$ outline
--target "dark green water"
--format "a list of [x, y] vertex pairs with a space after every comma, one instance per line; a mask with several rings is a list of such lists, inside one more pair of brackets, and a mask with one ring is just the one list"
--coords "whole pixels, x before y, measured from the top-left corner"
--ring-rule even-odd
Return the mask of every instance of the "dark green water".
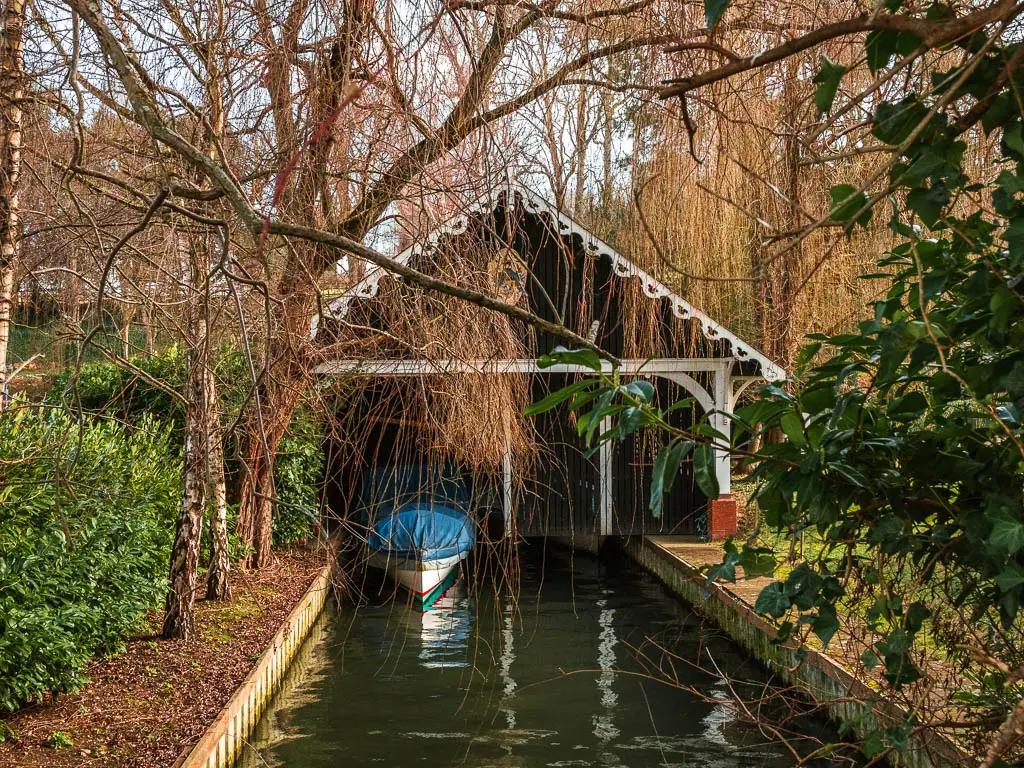
[[[424, 615], [402, 605], [347, 607], [324, 617], [262, 722], [243, 765], [315, 768], [371, 765], [404, 766], [793, 766], [795, 758], [754, 726], [739, 722], [725, 682], [691, 664], [714, 665], [738, 682], [739, 691], [752, 698], [762, 693], [767, 674], [724, 638], [707, 629], [663, 587], [631, 563], [618, 558], [602, 561], [550, 551], [544, 557], [532, 550], [522, 556], [519, 595], [495, 595], [493, 587], [456, 585], [433, 611]], [[826, 736], [818, 724], [801, 722], [804, 735]]]

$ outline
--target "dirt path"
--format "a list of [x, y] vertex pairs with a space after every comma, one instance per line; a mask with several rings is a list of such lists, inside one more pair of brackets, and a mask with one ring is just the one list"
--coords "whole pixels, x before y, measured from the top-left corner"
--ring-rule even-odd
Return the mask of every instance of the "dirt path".
[[25, 708], [0, 722], [16, 736], [0, 744], [0, 767], [64, 768], [69, 766], [135, 768], [169, 768], [186, 746], [196, 743], [266, 647], [280, 625], [325, 563], [325, 552], [298, 551], [278, 552], [276, 565], [258, 572], [233, 572], [234, 601], [228, 603], [198, 602], [196, 638], [188, 642], [158, 640], [151, 634], [159, 629], [159, 613], [150, 617], [146, 634], [130, 641], [124, 653], [94, 662], [89, 671], [92, 682], [77, 694]]

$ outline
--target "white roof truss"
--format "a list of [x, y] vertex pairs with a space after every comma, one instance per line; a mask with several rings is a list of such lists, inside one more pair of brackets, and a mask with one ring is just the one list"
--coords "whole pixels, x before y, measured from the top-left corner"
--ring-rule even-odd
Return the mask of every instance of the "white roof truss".
[[[653, 300], [665, 299], [670, 302], [673, 314], [679, 319], [696, 321], [706, 338], [713, 341], [722, 340], [728, 344], [732, 358], [736, 361], [752, 361], [758, 363], [763, 377], [772, 382], [786, 377], [784, 369], [674, 292], [658, 279], [641, 268], [538, 194], [516, 182], [508, 182], [483, 195], [454, 217], [435, 229], [421, 242], [415, 243], [393, 257], [398, 263], [407, 264], [413, 257], [436, 247], [441, 238], [465, 233], [475, 215], [492, 213], [504, 194], [510, 201], [517, 195], [526, 209], [533, 213], [548, 213], [557, 225], [561, 236], [579, 235], [587, 251], [605, 256], [611, 261], [614, 274], [621, 278], [639, 280], [644, 294]], [[329, 302], [326, 309], [335, 318], [344, 318], [353, 299], [368, 299], [376, 296], [380, 280], [390, 273], [380, 266], [370, 266], [367, 275], [349, 291]], [[313, 319], [312, 331], [315, 336], [319, 317]]]

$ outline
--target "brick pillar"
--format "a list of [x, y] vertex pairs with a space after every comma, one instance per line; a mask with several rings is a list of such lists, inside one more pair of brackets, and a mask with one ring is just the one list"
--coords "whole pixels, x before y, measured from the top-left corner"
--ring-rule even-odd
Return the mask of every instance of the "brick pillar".
[[729, 493], [710, 501], [708, 509], [708, 530], [711, 540], [716, 541], [723, 540], [737, 533], [737, 502]]

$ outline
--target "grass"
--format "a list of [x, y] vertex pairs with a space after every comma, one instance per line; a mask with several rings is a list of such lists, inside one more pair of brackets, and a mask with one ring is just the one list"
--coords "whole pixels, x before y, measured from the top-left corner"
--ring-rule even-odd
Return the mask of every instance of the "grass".
[[[48, 365], [63, 367], [75, 362], [78, 356], [79, 346], [61, 323], [55, 321], [39, 325], [27, 325], [16, 322], [12, 325], [9, 352], [9, 362], [16, 366], [36, 355], [42, 355]], [[123, 351], [117, 330], [112, 324], [108, 324], [94, 335], [84, 356], [85, 362], [96, 362], [106, 359], [99, 347], [104, 347], [119, 354]], [[129, 346], [132, 354], [140, 354], [146, 350], [145, 329], [140, 325], [133, 325], [129, 333]]]

